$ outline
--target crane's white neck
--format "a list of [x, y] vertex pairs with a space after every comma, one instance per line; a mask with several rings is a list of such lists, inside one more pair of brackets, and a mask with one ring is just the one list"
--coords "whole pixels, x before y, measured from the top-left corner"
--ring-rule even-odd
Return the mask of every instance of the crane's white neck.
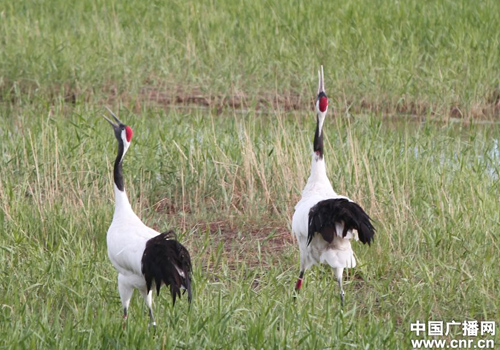
[[[114, 165], [113, 174], [114, 183], [115, 203], [114, 222], [115, 218], [119, 222], [126, 222], [132, 218], [136, 218], [131, 206], [124, 187], [124, 183], [122, 165], [124, 157], [130, 145], [130, 143], [132, 132], [129, 127], [121, 125], [120, 127], [115, 126], [115, 133], [118, 143], [118, 150]], [[129, 135], [127, 139], [127, 131]]]
[[312, 157], [311, 172], [306, 185], [303, 192], [303, 196], [312, 193], [319, 194], [323, 196], [333, 196], [337, 194], [333, 189], [326, 172], [326, 166], [325, 161], [323, 156], [313, 151]]
[[324, 178], [328, 179], [326, 171], [326, 166], [324, 157], [315, 152], [314, 151], [312, 155], [311, 170], [311, 177], [317, 179]]
[[115, 215], [122, 213], [129, 212], [133, 212], [131, 205], [129, 201], [126, 193], [125, 190], [120, 190], [115, 183], [114, 187], [115, 199]]
[[127, 141], [126, 132], [126, 130], [122, 130], [121, 134], [121, 138], [123, 145], [123, 153], [121, 156], [120, 162], [121, 161], [123, 161], [123, 159], [129, 147], [131, 142]]
[[316, 114], [318, 115], [317, 116], [318, 130], [320, 135], [322, 135], [322, 131], [323, 125], [325, 120], [326, 112], [320, 112]]

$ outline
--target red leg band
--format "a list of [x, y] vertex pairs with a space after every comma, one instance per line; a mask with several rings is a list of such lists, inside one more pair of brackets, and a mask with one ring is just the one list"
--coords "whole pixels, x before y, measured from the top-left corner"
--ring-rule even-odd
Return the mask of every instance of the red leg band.
[[300, 290], [302, 286], [303, 280], [302, 278], [299, 278], [296, 283], [296, 287], [295, 288], [296, 290]]

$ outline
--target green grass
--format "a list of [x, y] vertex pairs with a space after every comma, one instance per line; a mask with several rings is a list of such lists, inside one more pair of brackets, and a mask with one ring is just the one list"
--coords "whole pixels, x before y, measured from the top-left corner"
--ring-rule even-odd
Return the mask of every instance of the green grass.
[[122, 2], [111, 0], [69, 2], [60, 0], [3, 2], [0, 8], [0, 97], [18, 103], [63, 99], [96, 102], [125, 99], [134, 105], [151, 98], [151, 90], [171, 96], [189, 95], [245, 97], [250, 105], [259, 97], [272, 101], [275, 95], [287, 96], [301, 106], [308, 105], [316, 78], [315, 73], [320, 63], [325, 66], [327, 92], [334, 96], [338, 110], [365, 110], [443, 116], [497, 117], [500, 88], [500, 3], [494, 0], [453, 2], [449, 1], [318, 1], [305, 3], [300, 1], [141, 1]]
[[[498, 118], [500, 3], [492, 0], [480, 2], [414, 1], [327, 1], [312, 3], [273, 1], [212, 2], [206, 1], [81, 1], [71, 4], [61, 0], [0, 2], [0, 348], [111, 348], [352, 349], [410, 349], [410, 322], [488, 320], [499, 322], [500, 273], [498, 268], [500, 215], [500, 129], [498, 125], [434, 123], [429, 120], [457, 116]], [[148, 313], [139, 295], [133, 296], [127, 328], [123, 328], [115, 272], [107, 257], [105, 236], [113, 214], [112, 164], [117, 150], [111, 127], [100, 117], [110, 105], [135, 131], [124, 165], [125, 185], [135, 212], [149, 225], [159, 230], [174, 228], [193, 255], [195, 300], [189, 309], [185, 297], [173, 308], [166, 290], [153, 303], [158, 326], [155, 336], [147, 327]], [[325, 66], [326, 87], [332, 104], [325, 126], [325, 148], [328, 173], [335, 189], [360, 203], [374, 219], [378, 234], [372, 247], [354, 244], [359, 265], [345, 277], [346, 305], [342, 311], [333, 272], [328, 267], [316, 267], [307, 272], [303, 292], [294, 300], [293, 286], [298, 274], [299, 251], [290, 232], [291, 215], [309, 173], [314, 117], [310, 107], [317, 81], [315, 73], [321, 63]], [[384, 118], [391, 113], [417, 114], [419, 118]], [[232, 109], [230, 101], [245, 100], [242, 108]], [[209, 108], [177, 106], [202, 102]], [[262, 113], [262, 99], [268, 113]]]
[[2, 121], [0, 202], [1, 244], [1, 307], [0, 338], [4, 347], [79, 348], [128, 348], [147, 346], [162, 348], [350, 348], [350, 344], [363, 348], [407, 348], [410, 337], [409, 324], [418, 320], [498, 320], [499, 273], [497, 268], [499, 215], [498, 205], [499, 179], [498, 128], [446, 126], [408, 122], [393, 123], [375, 118], [329, 119], [325, 127], [328, 172], [336, 190], [360, 202], [375, 219], [378, 232], [373, 247], [354, 245], [360, 265], [346, 277], [346, 306], [342, 312], [332, 270], [320, 267], [307, 272], [304, 293], [293, 301], [293, 287], [298, 271], [298, 250], [288, 232], [291, 214], [309, 171], [313, 117], [279, 113], [270, 117], [255, 114], [216, 116], [207, 111], [171, 112], [149, 109], [138, 115], [124, 111], [119, 116], [136, 130], [124, 164], [126, 185], [133, 207], [146, 223], [158, 229], [176, 228], [194, 256], [194, 302], [190, 310], [184, 298], [173, 309], [167, 292], [155, 299], [155, 310], [159, 323], [156, 339], [147, 328], [148, 318], [141, 299], [135, 295], [127, 328], [123, 330], [114, 270], [106, 257], [105, 234], [113, 213], [111, 169], [116, 147], [111, 128], [100, 116], [102, 111], [81, 105], [64, 118], [61, 110], [25, 109], [22, 116]]

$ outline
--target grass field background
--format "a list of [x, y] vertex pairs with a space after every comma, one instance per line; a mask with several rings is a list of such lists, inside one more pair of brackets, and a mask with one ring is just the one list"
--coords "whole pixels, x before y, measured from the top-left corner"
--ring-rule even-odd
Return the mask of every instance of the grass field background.
[[238, 100], [244, 99], [250, 107], [261, 98], [270, 103], [277, 95], [293, 106], [305, 106], [310, 100], [312, 87], [316, 85], [316, 69], [321, 62], [325, 67], [329, 92], [334, 93], [338, 111], [374, 111], [458, 117], [498, 117], [500, 96], [500, 4], [496, 1], [374, 1], [243, 1], [121, 1], [107, 0], [69, 2], [61, 0], [3, 2], [0, 11], [0, 37], [1, 98], [8, 101], [42, 103], [59, 99], [82, 102], [123, 101], [132, 106], [151, 100], [167, 101], [202, 96], [210, 101], [230, 96]]
[[[267, 348], [409, 349], [411, 322], [482, 320], [499, 321], [500, 129], [498, 125], [500, 60], [500, 3], [493, 1], [475, 2], [417, 1], [283, 2], [257, 1], [143, 2], [83, 1], [70, 4], [63, 1], [0, 2], [0, 348], [210, 348], [253, 349]], [[124, 163], [125, 186], [135, 211], [149, 225], [162, 231], [173, 227], [192, 254], [194, 269], [194, 302], [189, 309], [185, 297], [173, 308], [167, 291], [155, 298], [156, 334], [148, 328], [147, 310], [138, 294], [133, 298], [127, 328], [123, 328], [115, 272], [106, 255], [105, 235], [113, 214], [112, 166], [117, 147], [111, 128], [101, 117], [105, 105], [113, 108], [135, 133]], [[289, 230], [292, 212], [309, 173], [314, 121], [312, 107], [319, 64], [325, 67], [326, 88], [332, 107], [325, 125], [325, 157], [333, 188], [362, 204], [375, 220], [377, 233], [373, 246], [354, 245], [359, 264], [345, 278], [346, 304], [342, 311], [332, 270], [319, 266], [307, 272], [303, 292], [294, 300], [293, 286], [299, 270], [299, 252]], [[449, 123], [450, 117], [464, 119], [462, 123]], [[460, 339], [459, 330], [447, 339]], [[488, 118], [493, 124], [478, 124]]]

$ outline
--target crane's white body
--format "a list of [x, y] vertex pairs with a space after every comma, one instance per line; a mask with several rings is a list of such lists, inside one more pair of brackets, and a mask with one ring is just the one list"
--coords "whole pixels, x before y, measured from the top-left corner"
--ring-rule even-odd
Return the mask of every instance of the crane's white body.
[[334, 191], [326, 173], [326, 167], [324, 159], [313, 153], [312, 159], [311, 174], [302, 193], [302, 197], [295, 207], [295, 212], [292, 219], [292, 231], [296, 237], [299, 245], [301, 264], [301, 270], [306, 270], [318, 263], [329, 264], [332, 268], [339, 269], [349, 268], [357, 266], [353, 251], [351, 247], [350, 239], [358, 237], [355, 230], [349, 230], [346, 236], [342, 238], [343, 225], [339, 224], [336, 228], [337, 235], [331, 243], [326, 242], [320, 235], [316, 235], [308, 246], [308, 232], [309, 210], [319, 202], [327, 199], [340, 198], [350, 199], [344, 196], [339, 195]]
[[[141, 268], [141, 260], [147, 241], [160, 233], [145, 225], [133, 211], [130, 204], [125, 191], [121, 191], [114, 185], [115, 199], [115, 210], [112, 222], [107, 233], [107, 238], [108, 256], [113, 265], [119, 273], [119, 288], [124, 290], [125, 293], [131, 295], [134, 288], [139, 289], [143, 294], [147, 292], [146, 283]], [[127, 289], [132, 290], [127, 293]]]

